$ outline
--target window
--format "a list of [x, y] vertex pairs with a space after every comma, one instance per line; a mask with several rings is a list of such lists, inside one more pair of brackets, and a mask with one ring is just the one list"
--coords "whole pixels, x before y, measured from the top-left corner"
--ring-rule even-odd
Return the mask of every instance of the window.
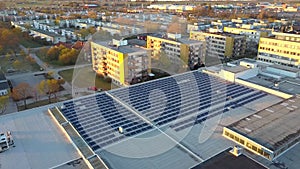
[[252, 150], [257, 151], [257, 147], [256, 146], [252, 146]]

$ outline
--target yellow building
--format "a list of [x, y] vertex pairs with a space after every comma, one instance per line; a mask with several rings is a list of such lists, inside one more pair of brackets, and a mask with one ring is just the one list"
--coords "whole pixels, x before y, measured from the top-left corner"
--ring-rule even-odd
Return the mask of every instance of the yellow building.
[[151, 51], [146, 49], [133, 46], [127, 44], [127, 40], [116, 40], [114, 38], [112, 42], [91, 42], [92, 59], [93, 69], [96, 73], [105, 76], [110, 77], [115, 84], [120, 85], [129, 85], [133, 79], [138, 78], [142, 78], [148, 75], [150, 71], [151, 59]]
[[266, 62], [275, 63], [292, 67], [295, 67], [300, 68], [300, 35], [296, 34], [286, 33], [277, 32], [273, 32], [271, 33], [275, 36], [273, 37], [265, 38], [261, 38], [259, 43], [258, 52], [258, 57], [257, 55], [258, 60]]
[[201, 41], [205, 42], [205, 56], [208, 57], [216, 57], [220, 58], [231, 57], [239, 57], [244, 56], [245, 52], [246, 44], [246, 40], [245, 36], [227, 33], [211, 33], [196, 31], [191, 31], [190, 34], [190, 39], [198, 40]]
[[153, 49], [152, 56], [154, 59], [158, 59], [162, 51], [165, 52], [165, 53], [172, 63], [181, 63], [182, 60], [189, 68], [193, 69], [195, 65], [197, 65], [202, 64], [203, 52], [203, 43], [198, 41], [182, 38], [180, 34], [173, 34], [169, 33], [165, 36], [159, 35], [160, 34], [147, 36], [147, 48], [149, 49]]

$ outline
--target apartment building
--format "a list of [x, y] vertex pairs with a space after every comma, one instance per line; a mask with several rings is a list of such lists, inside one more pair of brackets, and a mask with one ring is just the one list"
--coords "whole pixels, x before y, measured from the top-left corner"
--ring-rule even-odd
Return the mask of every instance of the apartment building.
[[271, 31], [255, 29], [236, 28], [234, 27], [224, 27], [223, 31], [227, 33], [229, 33], [241, 35], [245, 35], [246, 39], [246, 48], [250, 50], [254, 50], [257, 51], [257, 46], [259, 42], [260, 37], [268, 37], [271, 32]]
[[240, 57], [244, 55], [245, 54], [246, 44], [246, 39], [244, 35], [239, 35], [228, 33], [209, 33], [197, 31], [191, 31], [190, 34], [190, 39], [199, 40], [199, 41], [203, 41], [205, 46], [205, 57], [217, 57], [222, 59], [223, 58], [228, 57], [226, 58], [233, 57]]
[[151, 57], [151, 50], [146, 49], [128, 45], [127, 40], [118, 40], [114, 39], [109, 42], [91, 42], [92, 60], [93, 69], [96, 73], [112, 79], [112, 82], [120, 86], [125, 86], [130, 85], [133, 79], [137, 78], [141, 78], [148, 75], [150, 73]]
[[195, 65], [200, 65], [202, 64], [203, 54], [203, 43], [198, 41], [185, 38], [181, 38], [181, 34], [175, 34], [169, 33], [166, 35], [157, 34], [149, 35], [147, 37], [147, 48], [149, 49], [153, 49], [152, 56], [152, 58], [154, 58], [158, 59], [161, 52], [164, 51], [167, 56], [172, 63], [178, 63], [182, 64], [182, 60], [189, 68], [193, 69]]
[[300, 35], [298, 34], [288, 33], [276, 32], [272, 32], [273, 36], [274, 37], [262, 38], [260, 40], [258, 50], [258, 54], [257, 59], [261, 61], [272, 63], [275, 63], [292, 67], [300, 68]]

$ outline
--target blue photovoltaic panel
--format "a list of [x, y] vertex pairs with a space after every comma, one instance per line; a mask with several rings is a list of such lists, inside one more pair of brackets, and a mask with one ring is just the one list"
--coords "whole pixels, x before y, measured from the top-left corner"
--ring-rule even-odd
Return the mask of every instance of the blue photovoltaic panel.
[[[118, 141], [126, 137], [135, 135], [152, 128], [151, 126], [143, 121], [134, 114], [125, 108], [106, 94], [100, 94], [70, 101], [64, 103], [65, 108], [61, 110], [64, 115], [72, 124], [90, 146], [94, 150], [101, 148]], [[118, 128], [121, 127], [124, 129], [124, 135], [118, 134]]]
[[[109, 94], [113, 95], [119, 102], [117, 102], [111, 97], [105, 93], [103, 93], [70, 101], [64, 102], [65, 108], [61, 109], [62, 113], [72, 124], [94, 151], [119, 141], [127, 137], [136, 135], [152, 129], [152, 126], [147, 123], [134, 113], [129, 110], [119, 103], [120, 102], [132, 108], [135, 111], [146, 118], [158, 127], [168, 125], [176, 131], [179, 131], [192, 126], [213, 117], [227, 112], [231, 109], [237, 108], [267, 95], [266, 93], [257, 91], [249, 88], [222, 80], [197, 71], [182, 74], [128, 87], [109, 91]], [[118, 134], [118, 127], [124, 128], [124, 134]], [[210, 109], [211, 105], [215, 108]], [[220, 92], [221, 94], [215, 93]]]
[[[225, 108], [230, 106], [234, 107], [232, 108], [241, 106], [249, 102], [253, 101], [252, 97], [256, 99], [268, 95], [264, 93], [256, 97], [257, 91], [243, 86], [227, 82], [218, 78], [196, 71], [179, 75], [145, 83], [144, 84], [131, 86], [127, 88], [123, 88], [116, 90], [110, 91], [110, 93], [120, 100], [133, 108], [145, 116], [156, 125], [159, 126], [169, 124], [177, 119], [181, 125], [178, 124], [173, 124], [169, 127], [175, 128], [183, 126], [182, 125], [191, 126], [195, 123], [200, 123], [213, 116], [229, 111]], [[213, 92], [217, 91], [226, 92], [223, 94], [225, 98], [212, 96]], [[203, 112], [203, 110], [208, 109], [213, 105], [218, 105], [222, 106], [217, 109]], [[165, 96], [166, 104], [164, 108], [161, 102], [157, 101], [163, 95]], [[237, 98], [241, 98], [236, 104], [232, 103], [224, 105], [224, 103]], [[181, 79], [190, 80], [186, 85], [179, 85], [178, 83]], [[188, 116], [195, 116], [198, 118], [187, 118], [184, 123], [179, 119]], [[156, 95], [151, 95], [151, 91], [159, 90], [161, 92]], [[186, 90], [192, 86], [196, 86], [197, 89], [191, 90]], [[254, 93], [252, 95], [248, 96], [250, 93]], [[249, 96], [248, 102], [246, 101]], [[198, 89], [198, 92], [194, 91]]]

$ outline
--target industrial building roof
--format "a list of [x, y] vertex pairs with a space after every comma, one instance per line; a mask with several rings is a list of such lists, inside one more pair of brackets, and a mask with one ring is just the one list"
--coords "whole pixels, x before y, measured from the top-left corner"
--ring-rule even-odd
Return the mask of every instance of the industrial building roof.
[[[11, 131], [14, 141], [14, 145], [6, 151], [0, 153], [0, 163], [2, 168], [49, 168], [59, 166], [64, 163], [73, 161], [81, 157], [78, 152], [64, 134], [59, 128], [53, 121], [47, 112], [47, 107], [52, 106], [50, 105], [47, 106], [41, 107], [28, 110], [11, 114], [5, 115], [0, 116], [0, 132]], [[77, 169], [74, 166], [73, 169]]]
[[[74, 127], [91, 148], [112, 168], [124, 168], [125, 165], [129, 168], [164, 168], [167, 166], [174, 168], [188, 168], [212, 156], [231, 145], [232, 143], [221, 136], [222, 127], [218, 124], [229, 124], [277, 102], [281, 99], [259, 91], [225, 81], [198, 71], [193, 71], [148, 82], [105, 92], [94, 95], [63, 102], [60, 110], [65, 117]], [[123, 130], [120, 134], [120, 126]]]
[[231, 148], [228, 149], [222, 152], [202, 163], [190, 169], [267, 169], [266, 167], [258, 163], [252, 159], [242, 154], [238, 156], [237, 157], [230, 153]]
[[[4, 168], [47, 168], [55, 166], [61, 169], [65, 165], [78, 163], [79, 155], [66, 136], [47, 112], [47, 108], [55, 106], [59, 107], [66, 120], [68, 124], [72, 125], [93, 151], [98, 154], [107, 165], [112, 168], [190, 168], [234, 144], [221, 136], [222, 126], [230, 124], [239, 120], [280, 101], [280, 98], [236, 84], [230, 83], [215, 77], [210, 76], [199, 71], [193, 71], [144, 83], [87, 96], [22, 112], [0, 117], [0, 130], [11, 130], [15, 139], [16, 147], [0, 155], [0, 162]], [[120, 126], [124, 129], [123, 135], [119, 131]], [[19, 160], [20, 164], [15, 164], [14, 160]], [[17, 154], [17, 150], [22, 153]]]
[[291, 141], [292, 141], [300, 136], [300, 128], [299, 124], [300, 118], [300, 107], [299, 109], [300, 101], [300, 96], [295, 96], [295, 97], [283, 101], [258, 112], [228, 126], [228, 128], [233, 130], [251, 139], [268, 148], [273, 151], [275, 151], [284, 146]]

